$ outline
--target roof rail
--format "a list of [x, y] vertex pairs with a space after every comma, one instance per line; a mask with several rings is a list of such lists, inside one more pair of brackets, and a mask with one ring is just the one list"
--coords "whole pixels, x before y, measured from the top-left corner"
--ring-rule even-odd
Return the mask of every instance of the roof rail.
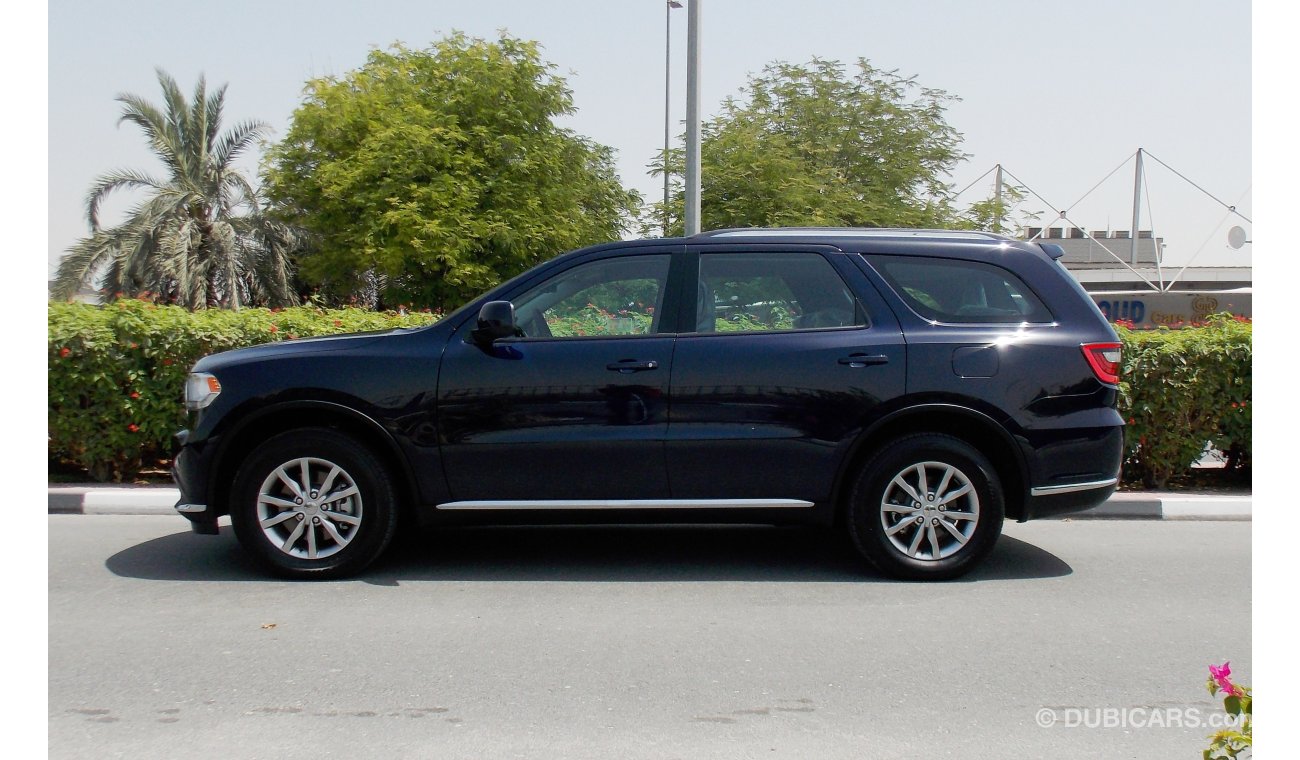
[[906, 228], [854, 228], [832, 227], [789, 227], [787, 228], [733, 228], [708, 231], [694, 236], [710, 238], [727, 237], [743, 238], [750, 237], [843, 237], [865, 238], [874, 237], [890, 238], [907, 237], [924, 238], [1009, 241], [1015, 239], [1008, 236], [989, 232], [969, 230], [922, 229]]

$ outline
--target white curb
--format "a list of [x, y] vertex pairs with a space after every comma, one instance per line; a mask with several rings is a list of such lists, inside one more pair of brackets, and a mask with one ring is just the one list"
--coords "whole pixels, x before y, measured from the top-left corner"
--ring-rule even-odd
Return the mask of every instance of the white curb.
[[1252, 520], [1252, 500], [1247, 497], [1167, 497], [1162, 500], [1163, 519], [1173, 520]]
[[124, 488], [120, 489], [91, 490], [84, 493], [82, 503], [82, 514], [177, 514], [173, 508], [180, 497], [178, 489], [164, 488]]

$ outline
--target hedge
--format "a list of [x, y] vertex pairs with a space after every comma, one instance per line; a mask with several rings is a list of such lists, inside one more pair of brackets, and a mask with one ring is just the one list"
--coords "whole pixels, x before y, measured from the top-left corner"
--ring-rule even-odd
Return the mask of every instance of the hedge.
[[401, 314], [350, 308], [329, 310], [311, 307], [282, 309], [206, 310], [194, 311], [135, 300], [120, 300], [105, 306], [70, 303], [50, 303], [48, 313], [48, 444], [51, 463], [66, 462], [82, 468], [96, 481], [124, 481], [137, 477], [141, 469], [173, 454], [173, 435], [187, 424], [182, 404], [183, 385], [190, 368], [199, 358], [210, 353], [298, 337], [415, 326], [431, 323], [436, 316], [428, 313]]
[[1125, 477], [1151, 488], [1162, 488], [1175, 476], [1184, 472], [1201, 457], [1206, 442], [1228, 455], [1227, 467], [1247, 473], [1251, 465], [1251, 409], [1252, 325], [1248, 319], [1220, 313], [1193, 327], [1176, 330], [1133, 331], [1122, 324], [1116, 328], [1124, 344], [1120, 403], [1119, 407], [1126, 420]]
[[[49, 307], [48, 433], [50, 462], [71, 462], [99, 481], [134, 479], [144, 467], [171, 456], [173, 434], [186, 424], [181, 399], [187, 370], [204, 354], [289, 338], [429, 324], [437, 315], [303, 307], [281, 310], [254, 309], [189, 311], [135, 300], [122, 300], [106, 306], [52, 303]], [[1120, 410], [1126, 421], [1125, 477], [1159, 489], [1201, 457], [1206, 442], [1229, 454], [1229, 468], [1249, 470], [1251, 449], [1251, 324], [1228, 315], [1216, 315], [1200, 326], [1177, 330], [1132, 331], [1121, 325], [1116, 329], [1124, 343]]]

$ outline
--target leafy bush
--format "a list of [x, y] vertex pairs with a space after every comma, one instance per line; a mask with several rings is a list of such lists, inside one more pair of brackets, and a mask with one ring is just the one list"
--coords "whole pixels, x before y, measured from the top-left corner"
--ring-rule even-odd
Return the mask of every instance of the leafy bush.
[[135, 477], [143, 466], [172, 454], [172, 435], [186, 423], [181, 401], [187, 371], [202, 355], [262, 343], [309, 336], [415, 326], [431, 323], [436, 315], [302, 307], [286, 309], [205, 310], [190, 312], [177, 306], [163, 306], [138, 300], [121, 300], [106, 306], [53, 302], [48, 309], [48, 442], [50, 459], [66, 461], [83, 468], [97, 481], [123, 481]]
[[1163, 488], [1172, 477], [1183, 472], [1200, 458], [1207, 442], [1229, 455], [1228, 466], [1242, 470], [1249, 469], [1251, 456], [1251, 391], [1252, 327], [1249, 320], [1222, 314], [1210, 316], [1204, 324], [1179, 330], [1134, 331], [1121, 325], [1116, 328], [1124, 344], [1120, 410], [1127, 422], [1125, 462], [1126, 476], [1152, 488]]

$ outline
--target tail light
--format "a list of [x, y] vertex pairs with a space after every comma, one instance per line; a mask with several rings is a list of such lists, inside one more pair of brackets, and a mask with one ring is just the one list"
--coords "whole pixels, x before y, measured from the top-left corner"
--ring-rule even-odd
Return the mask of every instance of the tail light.
[[1081, 346], [1083, 353], [1095, 375], [1103, 383], [1116, 385], [1119, 381], [1121, 352], [1122, 344], [1111, 342], [1106, 343], [1088, 343]]

